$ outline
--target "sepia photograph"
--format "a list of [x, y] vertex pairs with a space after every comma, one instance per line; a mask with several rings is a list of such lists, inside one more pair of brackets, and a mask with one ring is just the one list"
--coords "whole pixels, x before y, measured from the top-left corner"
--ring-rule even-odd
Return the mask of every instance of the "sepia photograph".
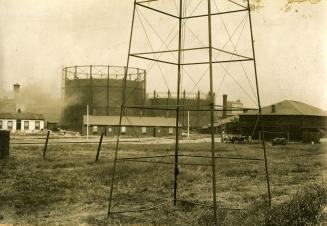
[[0, 0], [0, 226], [23, 225], [82, 225], [86, 226], [123, 225], [142, 226], [149, 225], [252, 226], [327, 225], [327, 1], [322, 0], [48, 0]]

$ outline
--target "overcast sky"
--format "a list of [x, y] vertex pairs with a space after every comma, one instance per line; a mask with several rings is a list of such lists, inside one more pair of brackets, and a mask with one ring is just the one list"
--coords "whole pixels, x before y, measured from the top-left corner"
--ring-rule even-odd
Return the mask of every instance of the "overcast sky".
[[[61, 66], [100, 64], [124, 65], [126, 61], [130, 25], [131, 21], [133, 0], [0, 0], [0, 90], [6, 90], [11, 89], [13, 83], [19, 83], [23, 86], [34, 84], [45, 90], [50, 90], [55, 95], [60, 96]], [[263, 106], [286, 99], [302, 101], [327, 110], [327, 15], [327, 1], [312, 0], [291, 4], [288, 11], [283, 10], [287, 0], [262, 0], [262, 8], [253, 13], [253, 27], [260, 86]], [[232, 98], [246, 99], [241, 93], [231, 94]]]

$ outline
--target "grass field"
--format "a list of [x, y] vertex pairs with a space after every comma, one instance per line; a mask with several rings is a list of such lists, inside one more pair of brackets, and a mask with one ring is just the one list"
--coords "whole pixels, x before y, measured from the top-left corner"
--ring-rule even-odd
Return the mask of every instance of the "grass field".
[[[20, 145], [12, 146], [9, 160], [0, 160], [0, 224], [63, 225], [104, 225], [125, 224], [144, 225], [150, 224], [169, 225], [212, 225], [212, 198], [211, 167], [182, 165], [179, 168], [177, 206], [173, 206], [172, 201], [174, 177], [174, 165], [124, 161], [118, 161], [116, 179], [113, 194], [113, 211], [117, 212], [163, 204], [155, 210], [134, 213], [114, 214], [108, 219], [107, 216], [114, 148], [115, 143], [109, 143], [102, 146], [99, 162], [94, 164], [97, 145], [77, 144], [49, 145], [46, 159], [42, 158], [42, 146]], [[325, 145], [313, 145], [292, 144], [285, 146], [267, 146], [273, 209], [274, 216], [280, 214], [277, 210], [290, 206], [298, 196], [307, 200], [312, 197], [312, 205], [319, 207], [318, 213], [325, 204], [323, 184], [327, 169], [327, 149]], [[264, 224], [259, 213], [266, 214], [262, 212], [267, 202], [267, 188], [263, 161], [221, 159], [217, 159], [217, 189], [219, 212], [218, 218], [223, 225], [248, 224]], [[174, 154], [174, 146], [170, 144], [148, 144], [138, 145], [125, 143], [121, 147], [118, 158]], [[264, 158], [259, 145], [235, 145], [217, 143], [216, 148], [216, 156], [229, 157]], [[210, 143], [183, 143], [179, 154], [210, 156]], [[210, 158], [200, 158], [180, 157], [180, 163], [193, 163], [210, 164]], [[316, 223], [324, 221], [323, 215], [315, 214], [315, 218], [307, 223]], [[156, 158], [147, 161], [158, 161], [173, 162], [175, 157]], [[309, 197], [311, 190], [316, 194]]]

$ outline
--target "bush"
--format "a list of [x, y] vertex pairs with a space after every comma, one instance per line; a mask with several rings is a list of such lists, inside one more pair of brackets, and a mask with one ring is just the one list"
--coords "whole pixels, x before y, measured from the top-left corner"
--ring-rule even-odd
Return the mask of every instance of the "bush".
[[247, 225], [265, 225], [269, 226], [296, 225], [315, 225], [319, 223], [321, 214], [323, 207], [327, 205], [327, 190], [325, 184], [313, 184], [306, 187], [302, 190], [298, 192], [294, 195], [287, 201], [281, 204], [274, 206], [270, 208], [263, 204], [258, 205], [253, 208], [242, 217], [247, 218], [243, 222]]

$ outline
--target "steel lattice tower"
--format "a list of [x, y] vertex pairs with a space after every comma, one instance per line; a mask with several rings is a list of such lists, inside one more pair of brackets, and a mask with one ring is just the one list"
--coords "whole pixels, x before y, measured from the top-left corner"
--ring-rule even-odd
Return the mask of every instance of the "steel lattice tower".
[[[225, 64], [232, 65], [237, 64], [241, 64], [244, 71], [243, 62], [249, 63], [253, 69], [254, 74], [256, 101], [258, 113], [258, 122], [261, 129], [262, 145], [267, 191], [268, 202], [271, 206], [271, 200], [267, 159], [263, 128], [256, 61], [254, 46], [254, 41], [252, 29], [251, 12], [249, 0], [218, 0], [218, 8], [215, 0], [204, 0], [198, 1], [198, 5], [203, 4], [202, 12], [192, 15], [195, 10], [190, 14], [186, 14], [186, 9], [192, 0], [177, 0], [178, 4], [173, 0], [171, 0], [176, 6], [176, 14], [162, 9], [160, 4], [166, 4], [170, 0], [134, 0], [133, 14], [130, 35], [129, 45], [124, 80], [124, 91], [126, 88], [126, 83], [128, 72], [132, 58], [162, 64], [169, 65], [177, 68], [177, 73], [169, 76], [176, 76], [176, 103], [175, 108], [176, 114], [174, 158], [174, 162], [170, 163], [174, 166], [173, 204], [176, 205], [178, 192], [178, 183], [180, 147], [180, 115], [183, 108], [180, 101], [181, 89], [184, 67], [200, 65], [207, 66], [208, 72], [208, 79], [209, 97], [210, 103], [207, 107], [210, 112], [211, 144], [211, 170], [213, 214], [214, 221], [217, 222], [217, 203], [216, 170], [215, 141], [215, 133], [214, 129], [215, 117], [215, 112], [219, 111], [215, 103], [214, 80], [214, 76], [219, 76], [214, 73], [214, 65]], [[165, 18], [160, 25], [164, 31], [165, 20], [175, 20], [178, 25], [177, 48], [173, 48], [169, 49], [169, 44], [164, 44], [166, 50], [157, 49], [150, 43], [151, 51], [132, 52], [132, 47], [137, 41], [134, 36], [135, 29], [135, 24], [139, 8], [149, 11], [154, 14], [159, 14]], [[233, 15], [236, 17], [241, 14], [246, 16], [248, 22], [249, 46], [250, 50], [249, 55], [242, 54], [238, 52], [229, 34], [229, 38], [234, 47], [231, 51], [215, 46], [213, 37], [218, 32], [214, 32], [213, 18], [219, 16], [224, 16]], [[186, 43], [185, 36], [185, 22], [198, 19], [205, 21], [206, 27], [202, 30], [207, 30], [205, 46], [197, 46], [185, 47]], [[127, 106], [126, 101], [128, 94], [123, 92], [123, 102], [121, 106], [118, 135], [116, 143], [110, 193], [108, 214], [113, 213], [112, 208], [112, 199], [115, 181], [116, 166], [121, 134], [122, 120], [125, 110], [131, 107], [135, 107], [144, 108], [144, 106]], [[196, 55], [198, 51], [202, 51], [207, 58], [203, 60], [196, 59], [193, 61], [187, 61], [186, 54]], [[225, 4], [228, 6], [225, 10], [219, 10], [219, 6]], [[166, 58], [167, 53], [175, 56], [173, 60]], [[226, 57], [218, 58], [213, 56], [217, 53], [221, 54]], [[193, 34], [198, 38], [203, 32]], [[145, 39], [151, 39], [147, 33]], [[217, 7], [213, 11], [213, 5]], [[229, 25], [224, 23], [225, 27]], [[157, 34], [162, 41], [161, 36]], [[150, 75], [147, 73], [149, 79]]]

